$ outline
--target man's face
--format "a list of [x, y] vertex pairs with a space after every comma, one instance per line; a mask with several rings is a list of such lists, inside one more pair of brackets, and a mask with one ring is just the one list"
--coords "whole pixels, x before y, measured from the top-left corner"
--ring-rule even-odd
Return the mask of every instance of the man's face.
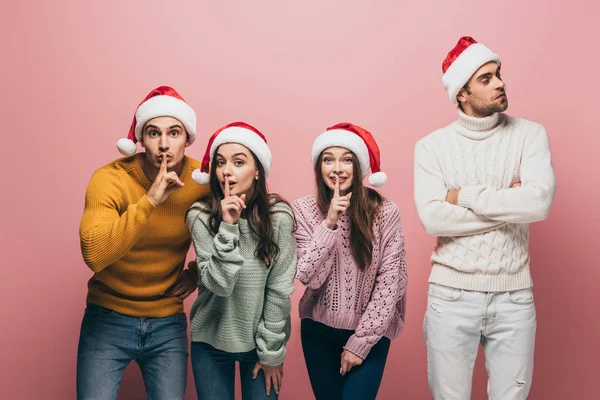
[[506, 110], [508, 106], [508, 102], [505, 90], [505, 85], [501, 78], [500, 71], [501, 66], [494, 62], [489, 62], [478, 69], [469, 80], [466, 86], [459, 91], [457, 98], [465, 113], [477, 117], [485, 117], [497, 112], [502, 112]]
[[167, 169], [171, 170], [180, 165], [184, 157], [185, 149], [188, 145], [186, 131], [183, 125], [178, 119], [171, 117], [158, 117], [148, 121], [143, 128], [141, 144], [146, 150], [145, 155], [147, 163], [159, 169], [162, 159], [163, 153], [167, 158]]

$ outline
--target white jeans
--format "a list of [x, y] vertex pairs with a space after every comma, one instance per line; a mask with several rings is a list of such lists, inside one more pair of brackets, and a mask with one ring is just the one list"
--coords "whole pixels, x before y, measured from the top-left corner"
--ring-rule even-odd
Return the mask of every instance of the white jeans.
[[472, 375], [479, 344], [483, 347], [485, 355], [485, 365], [489, 376], [487, 389], [489, 400], [513, 400], [526, 399], [530, 389], [533, 371], [535, 333], [536, 329], [536, 314], [533, 299], [533, 293], [530, 288], [509, 292], [478, 292], [452, 288], [431, 283], [429, 287], [428, 302], [423, 325], [423, 331], [427, 352], [428, 378], [430, 390], [435, 400], [469, 400], [471, 395]]

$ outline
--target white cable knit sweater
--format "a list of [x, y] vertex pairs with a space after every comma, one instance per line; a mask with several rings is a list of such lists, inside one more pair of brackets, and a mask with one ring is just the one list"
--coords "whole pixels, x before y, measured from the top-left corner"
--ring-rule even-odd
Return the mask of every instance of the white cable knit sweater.
[[[431, 258], [432, 268], [429, 282], [467, 290], [486, 291], [512, 291], [532, 286], [529, 265], [530, 258], [528, 248], [529, 235], [528, 224], [546, 219], [555, 194], [555, 178], [552, 166], [548, 136], [543, 125], [498, 113], [485, 118], [476, 118], [468, 116], [458, 109], [459, 119], [448, 126], [432, 133], [420, 140], [415, 146], [415, 200], [419, 216], [427, 233], [438, 237], [437, 244]], [[448, 190], [459, 190], [458, 206], [445, 201]], [[514, 182], [521, 182], [522, 187], [510, 188]]]

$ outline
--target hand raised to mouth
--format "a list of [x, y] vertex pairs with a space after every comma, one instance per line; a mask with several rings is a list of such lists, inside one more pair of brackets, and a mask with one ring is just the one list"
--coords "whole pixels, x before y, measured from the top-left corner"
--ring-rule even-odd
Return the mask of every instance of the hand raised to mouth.
[[224, 198], [221, 202], [222, 219], [225, 223], [234, 225], [238, 220], [242, 212], [242, 210], [246, 208], [245, 201], [246, 196], [247, 195], [243, 194], [239, 197], [235, 195], [232, 196], [230, 192], [230, 185], [229, 178], [228, 176], [225, 177], [224, 192]]

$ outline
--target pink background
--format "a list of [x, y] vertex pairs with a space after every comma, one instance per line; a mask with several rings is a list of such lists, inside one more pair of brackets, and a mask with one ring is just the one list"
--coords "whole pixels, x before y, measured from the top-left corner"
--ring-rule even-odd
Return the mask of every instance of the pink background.
[[[187, 154], [200, 158], [210, 133], [232, 120], [243, 120], [258, 126], [267, 136], [275, 157], [269, 187], [292, 200], [313, 190], [309, 150], [315, 136], [328, 126], [346, 119], [372, 130], [382, 150], [383, 167], [390, 177], [382, 192], [398, 204], [403, 214], [409, 261], [408, 319], [403, 335], [393, 343], [379, 399], [428, 399], [426, 364], [421, 325], [425, 307], [430, 253], [435, 242], [422, 231], [413, 202], [413, 146], [419, 138], [455, 119], [455, 111], [441, 85], [441, 61], [460, 35], [470, 34], [500, 54], [510, 102], [509, 113], [543, 123], [550, 135], [559, 190], [549, 220], [532, 226], [531, 251], [539, 325], [531, 399], [591, 399], [597, 386], [598, 334], [598, 195], [598, 106], [598, 7], [595, 2], [546, 0], [489, 2], [459, 1], [231, 1], [190, 2], [128, 1], [38, 1], [2, 2], [0, 14], [1, 71], [4, 94], [0, 98], [4, 170], [0, 227], [2, 249], [0, 329], [0, 399], [75, 399], [76, 350], [89, 273], [79, 253], [78, 229], [86, 186], [94, 170], [119, 156], [114, 143], [127, 132], [136, 105], [151, 88], [163, 84], [175, 86], [198, 113], [199, 138]], [[282, 399], [309, 399], [311, 394], [300, 346], [297, 305], [302, 289], [298, 286], [293, 298], [293, 336], [290, 343]], [[144, 399], [140, 370], [133, 363], [125, 372], [119, 399]], [[485, 398], [486, 374], [480, 357], [474, 375], [473, 399]], [[195, 398], [191, 372], [187, 399]]]

